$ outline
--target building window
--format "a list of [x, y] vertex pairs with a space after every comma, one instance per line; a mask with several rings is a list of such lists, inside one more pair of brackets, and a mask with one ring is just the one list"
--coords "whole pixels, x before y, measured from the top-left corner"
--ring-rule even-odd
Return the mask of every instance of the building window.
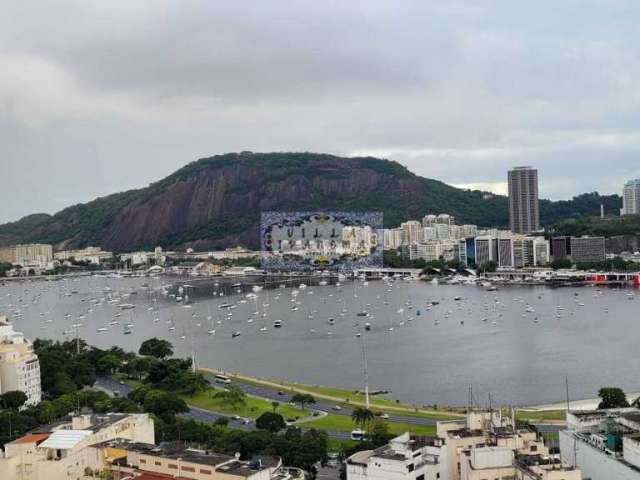
[[407, 468], [408, 472], [412, 472], [414, 469], [414, 464], [410, 464], [406, 466], [408, 467]]
[[426, 475], [422, 474], [418, 476], [417, 475], [416, 480], [425, 480], [425, 476]]
[[200, 469], [200, 474], [211, 475], [212, 471], [210, 470], [204, 469]]
[[195, 468], [191, 467], [183, 466], [182, 469], [184, 471], [191, 472], [195, 472]]
[[146, 460], [144, 459], [140, 459], [140, 463], [142, 464], [146, 464]]
[[153, 463], [157, 466], [161, 466], [162, 462], [161, 464], [161, 461], [156, 461]]
[[171, 469], [177, 469], [177, 465], [175, 464], [168, 464], [168, 468]]

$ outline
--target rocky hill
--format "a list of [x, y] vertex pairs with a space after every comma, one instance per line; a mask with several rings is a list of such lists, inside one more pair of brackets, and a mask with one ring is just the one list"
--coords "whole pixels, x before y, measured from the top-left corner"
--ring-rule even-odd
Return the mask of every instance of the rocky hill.
[[[314, 153], [259, 153], [243, 152], [213, 156], [190, 163], [173, 174], [144, 188], [119, 193], [67, 208], [54, 215], [37, 214], [0, 226], [0, 244], [23, 242], [47, 242], [65, 248], [99, 245], [107, 249], [120, 251], [161, 246], [169, 248], [190, 246], [197, 250], [240, 245], [257, 248], [260, 212], [264, 210], [382, 210], [385, 226], [395, 226], [407, 219], [418, 219], [426, 213], [451, 213], [462, 222], [473, 223], [484, 226], [506, 226], [508, 222], [507, 198], [479, 191], [461, 190], [439, 181], [417, 176], [396, 162], [368, 157], [346, 158]], [[567, 217], [597, 214], [602, 201], [607, 209], [619, 208], [619, 196], [601, 196], [594, 192], [563, 202], [541, 201], [541, 211], [544, 223], [552, 223]]]

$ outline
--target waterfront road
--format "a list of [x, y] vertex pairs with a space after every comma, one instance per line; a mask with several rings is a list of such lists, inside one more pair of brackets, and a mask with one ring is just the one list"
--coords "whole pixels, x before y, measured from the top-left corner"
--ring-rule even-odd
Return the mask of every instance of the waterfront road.
[[[282, 390], [276, 390], [271, 388], [243, 382], [238, 380], [234, 379], [233, 383], [238, 386], [249, 395], [264, 398], [273, 401], [277, 401], [283, 404], [291, 403], [291, 395], [284, 386]], [[389, 414], [388, 422], [403, 423], [415, 425], [435, 425], [437, 420], [429, 418], [412, 416], [397, 414]], [[316, 403], [311, 406], [314, 410], [323, 412], [341, 415], [351, 416], [352, 412], [351, 408], [340, 405], [341, 410], [334, 410], [335, 405], [337, 404], [318, 399]], [[212, 383], [215, 381], [213, 374], [203, 373], [206, 379]]]
[[[230, 427], [246, 430], [255, 430], [255, 424], [253, 421], [247, 422], [246, 419], [238, 419], [233, 417], [192, 406], [189, 406], [189, 411], [181, 415], [198, 421], [213, 422], [221, 418], [227, 418]], [[126, 397], [133, 388], [124, 382], [120, 382], [110, 377], [99, 377], [95, 382], [94, 387], [105, 392], [111, 396], [115, 395], [119, 396]], [[341, 440], [348, 440], [350, 437], [350, 432], [326, 432], [330, 437]], [[302, 430], [307, 430], [303, 427]]]
[[[248, 430], [256, 429], [254, 422], [247, 423], [245, 419], [240, 419], [196, 407], [190, 406], [190, 411], [182, 415], [200, 421], [213, 422], [220, 418], [227, 418], [230, 427]], [[277, 401], [283, 404], [290, 402], [291, 397], [285, 389], [278, 391], [265, 387], [234, 381], [246, 394], [272, 401]], [[132, 390], [131, 386], [120, 382], [110, 377], [99, 377], [94, 386], [112, 395], [126, 396]], [[435, 425], [437, 421], [433, 419], [398, 415], [390, 415], [388, 421], [418, 425]], [[313, 405], [313, 409], [323, 412], [351, 416], [352, 409], [345, 407], [338, 411], [333, 409], [334, 404], [322, 401]], [[548, 424], [540, 423], [535, 425], [541, 433], [556, 432], [565, 428], [564, 424]], [[327, 432], [329, 436], [336, 439], [345, 440], [350, 439], [350, 432]], [[205, 378], [213, 383], [213, 375], [205, 374]]]

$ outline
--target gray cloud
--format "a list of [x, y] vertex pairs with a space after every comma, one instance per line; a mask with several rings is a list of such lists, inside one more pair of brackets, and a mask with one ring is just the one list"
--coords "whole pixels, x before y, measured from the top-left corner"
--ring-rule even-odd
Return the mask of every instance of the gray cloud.
[[419, 174], [458, 184], [500, 185], [513, 164], [531, 164], [540, 168], [542, 194], [556, 199], [587, 191], [615, 192], [628, 177], [640, 176], [640, 30], [640, 4], [634, 1], [451, 2], [313, 1], [226, 2], [208, 1], [162, 2], [100, 2], [88, 0], [6, 4], [0, 23], [0, 172], [3, 182], [0, 222], [38, 211], [53, 212], [71, 204], [154, 181], [198, 157], [235, 150], [310, 150], [345, 154], [375, 154], [400, 161]]

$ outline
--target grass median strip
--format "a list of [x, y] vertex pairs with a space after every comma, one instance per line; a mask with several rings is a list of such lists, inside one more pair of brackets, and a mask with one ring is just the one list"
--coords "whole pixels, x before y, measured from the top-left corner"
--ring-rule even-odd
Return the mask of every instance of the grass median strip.
[[[254, 419], [266, 412], [272, 412], [274, 409], [271, 401], [250, 396], [246, 396], [244, 403], [232, 405], [219, 398], [215, 398], [215, 394], [222, 389], [211, 388], [192, 396], [182, 395], [183, 400], [190, 405], [207, 410], [228, 415], [237, 415], [241, 417]], [[310, 413], [287, 404], [279, 404], [275, 411], [286, 419], [284, 420], [308, 417]]]
[[[326, 416], [306, 423], [303, 425], [308, 428], [314, 428], [334, 432], [350, 432], [357, 428], [350, 417], [345, 415], [340, 415], [330, 414]], [[433, 435], [436, 431], [435, 425], [418, 425], [403, 423], [387, 422], [390, 433], [396, 434], [400, 434], [408, 431], [409, 432], [421, 435]]]

